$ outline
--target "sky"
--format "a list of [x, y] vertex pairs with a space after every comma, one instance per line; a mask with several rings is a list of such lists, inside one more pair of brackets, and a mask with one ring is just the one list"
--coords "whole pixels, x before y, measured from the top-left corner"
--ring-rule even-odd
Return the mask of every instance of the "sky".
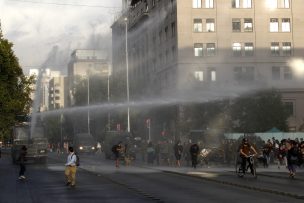
[[54, 70], [61, 70], [63, 73], [66, 72], [66, 64], [73, 49], [109, 49], [111, 41], [111, 25], [121, 9], [121, 0], [0, 0], [0, 17], [3, 33], [5, 38], [14, 43], [14, 50], [26, 75], [30, 68], [40, 68], [45, 62], [50, 55], [55, 54], [54, 61], [47, 65], [54, 66]]

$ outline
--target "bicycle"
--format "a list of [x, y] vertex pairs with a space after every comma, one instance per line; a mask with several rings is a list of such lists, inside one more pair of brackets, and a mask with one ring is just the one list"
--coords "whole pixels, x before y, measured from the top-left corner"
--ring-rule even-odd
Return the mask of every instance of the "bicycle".
[[242, 160], [237, 160], [236, 163], [236, 173], [238, 177], [245, 177], [243, 176], [249, 173], [255, 178], [257, 178], [256, 169], [254, 161], [254, 155], [250, 155], [248, 156], [249, 162], [248, 164], [248, 161], [246, 161], [245, 172], [243, 172], [242, 165]]

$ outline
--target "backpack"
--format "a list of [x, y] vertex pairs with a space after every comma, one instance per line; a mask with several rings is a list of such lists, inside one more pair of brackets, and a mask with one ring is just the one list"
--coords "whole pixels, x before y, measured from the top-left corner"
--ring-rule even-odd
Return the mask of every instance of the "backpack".
[[76, 157], [76, 164], [75, 162], [76, 166], [78, 166], [80, 165], [80, 160], [78, 154], [74, 154]]

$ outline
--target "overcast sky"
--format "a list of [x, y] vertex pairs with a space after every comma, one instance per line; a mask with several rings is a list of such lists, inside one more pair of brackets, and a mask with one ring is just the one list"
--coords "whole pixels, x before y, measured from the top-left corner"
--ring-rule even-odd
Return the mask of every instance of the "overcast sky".
[[71, 51], [77, 48], [92, 48], [93, 43], [98, 48], [107, 47], [109, 43], [110, 27], [113, 21], [114, 17], [120, 9], [121, 5], [121, 0], [0, 0], [0, 16], [4, 37], [14, 43], [14, 49], [15, 53], [19, 59], [22, 66], [26, 73], [29, 68], [40, 66], [44, 63], [52, 50], [56, 50], [58, 55], [62, 58], [56, 63], [58, 69], [67, 69], [64, 66]]

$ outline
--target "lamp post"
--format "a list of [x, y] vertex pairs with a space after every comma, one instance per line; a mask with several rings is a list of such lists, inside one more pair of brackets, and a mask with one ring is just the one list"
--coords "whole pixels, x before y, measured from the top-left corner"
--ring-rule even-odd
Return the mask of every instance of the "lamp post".
[[[107, 100], [109, 104], [110, 102], [110, 79], [111, 71], [110, 73], [110, 68], [108, 65], [108, 70], [107, 85]], [[110, 125], [111, 121], [111, 119], [110, 110], [108, 113], [108, 131], [112, 130], [111, 129], [111, 123]]]
[[128, 105], [127, 112], [127, 131], [129, 134], [130, 130], [130, 115], [129, 98], [129, 72], [128, 68], [129, 70], [128, 63], [128, 18], [126, 18], [128, 17], [124, 18], [125, 24], [125, 34], [126, 42], [125, 44], [126, 48], [125, 46], [126, 64], [126, 77], [127, 93], [127, 101]]
[[90, 112], [89, 108], [90, 102], [90, 74], [88, 70], [87, 75], [87, 84], [88, 82], [87, 87], [88, 85], [87, 90], [88, 94], [86, 95], [88, 95], [87, 99], [88, 111], [88, 121], [87, 119], [88, 125], [88, 133], [90, 136]]

